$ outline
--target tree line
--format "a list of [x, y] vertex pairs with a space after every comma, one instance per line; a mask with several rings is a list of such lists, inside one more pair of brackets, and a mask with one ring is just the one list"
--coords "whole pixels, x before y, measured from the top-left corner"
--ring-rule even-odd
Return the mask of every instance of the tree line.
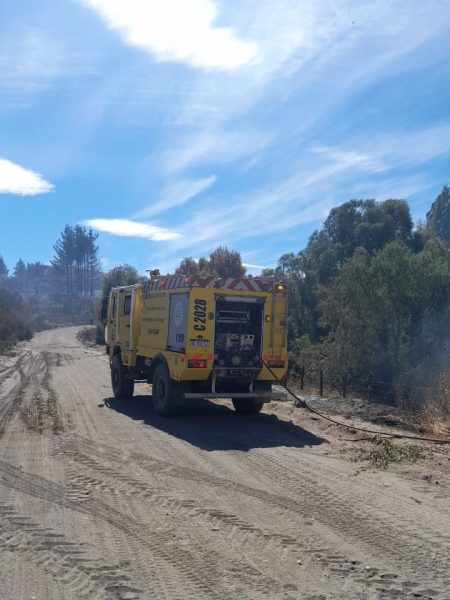
[[[408, 203], [404, 200], [352, 200], [332, 209], [322, 228], [312, 234], [306, 247], [298, 252], [281, 255], [276, 269], [264, 272], [285, 278], [289, 283], [289, 343], [292, 358], [313, 371], [320, 369], [325, 372], [330, 385], [339, 390], [349, 386], [357, 390], [370, 389], [372, 396], [395, 400], [402, 405], [417, 406], [425, 401], [448, 371], [450, 352], [450, 189], [446, 185], [427, 213], [426, 221], [414, 227]], [[450, 407], [450, 394], [444, 404]]]
[[54, 245], [54, 257], [49, 264], [44, 264], [39, 261], [25, 263], [20, 257], [15, 265], [11, 275], [2, 257], [0, 255], [0, 282], [26, 296], [44, 294], [62, 294], [70, 296], [92, 296], [98, 284], [100, 269], [98, 258], [99, 247], [95, 244], [99, 234], [94, 234], [92, 230], [78, 225], [72, 227], [67, 225]]
[[18, 341], [31, 338], [34, 329], [44, 329], [61, 323], [86, 321], [88, 313], [92, 313], [90, 306], [93, 296], [100, 285], [101, 273], [98, 257], [99, 248], [96, 244], [98, 234], [94, 234], [92, 230], [79, 225], [71, 226], [67, 225], [54, 245], [54, 256], [50, 264], [44, 264], [38, 261], [25, 263], [20, 257], [11, 273], [0, 255], [0, 349]]

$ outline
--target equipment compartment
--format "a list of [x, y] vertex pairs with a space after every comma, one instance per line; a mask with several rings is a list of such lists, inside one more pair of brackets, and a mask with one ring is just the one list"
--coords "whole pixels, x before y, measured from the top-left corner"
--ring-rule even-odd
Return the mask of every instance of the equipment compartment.
[[219, 367], [232, 367], [236, 368], [243, 367], [250, 367], [259, 368], [261, 363], [262, 327], [263, 323], [264, 299], [260, 298], [233, 296], [216, 296], [216, 303], [215, 341], [214, 354], [214, 366]]

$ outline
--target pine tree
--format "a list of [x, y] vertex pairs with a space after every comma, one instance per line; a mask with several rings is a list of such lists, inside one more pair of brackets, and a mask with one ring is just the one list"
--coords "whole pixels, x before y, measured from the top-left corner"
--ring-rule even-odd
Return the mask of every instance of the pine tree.
[[3, 286], [6, 282], [8, 278], [8, 269], [6, 265], [2, 256], [0, 254], [0, 286]]
[[78, 225], [72, 227], [67, 225], [59, 238], [53, 247], [55, 252], [55, 256], [51, 263], [55, 269], [64, 275], [66, 283], [66, 293], [69, 295], [92, 295], [94, 290], [94, 285], [95, 275], [99, 272], [98, 253], [98, 247], [95, 243], [99, 234], [94, 234], [92, 230]]
[[437, 235], [450, 246], [450, 186], [444, 186], [442, 191], [433, 203], [430, 210], [427, 214], [427, 223], [430, 228], [434, 230]]
[[26, 285], [26, 279], [27, 271], [25, 262], [20, 258], [17, 262], [14, 268], [13, 275], [16, 288], [23, 292], [25, 291]]

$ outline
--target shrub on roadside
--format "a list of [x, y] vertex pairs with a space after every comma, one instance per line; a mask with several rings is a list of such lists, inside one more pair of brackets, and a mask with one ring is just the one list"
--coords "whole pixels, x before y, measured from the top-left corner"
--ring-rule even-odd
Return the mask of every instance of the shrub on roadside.
[[88, 326], [83, 328], [78, 332], [77, 337], [78, 340], [87, 345], [105, 345], [104, 330], [102, 326], [98, 324], [96, 325]]
[[31, 339], [33, 333], [32, 320], [28, 304], [23, 299], [20, 294], [1, 288], [0, 291], [0, 351], [4, 351], [10, 348], [15, 342]]

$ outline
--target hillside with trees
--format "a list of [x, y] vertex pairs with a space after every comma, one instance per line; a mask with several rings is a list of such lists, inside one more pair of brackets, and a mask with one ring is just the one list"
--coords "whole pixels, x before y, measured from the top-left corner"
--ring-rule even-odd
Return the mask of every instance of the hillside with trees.
[[311, 383], [317, 381], [317, 374], [320, 370], [329, 387], [342, 392], [350, 389], [367, 397], [375, 397], [415, 409], [434, 397], [440, 383], [446, 397], [442, 403], [448, 411], [449, 401], [448, 389], [442, 383], [447, 376], [450, 353], [450, 249], [447, 238], [450, 203], [449, 190], [446, 186], [427, 215], [427, 223], [414, 229], [409, 207], [405, 200], [387, 200], [381, 203], [370, 200], [352, 200], [332, 209], [322, 228], [313, 233], [305, 249], [280, 257], [275, 273], [290, 283], [289, 336], [293, 370], [309, 377]]

